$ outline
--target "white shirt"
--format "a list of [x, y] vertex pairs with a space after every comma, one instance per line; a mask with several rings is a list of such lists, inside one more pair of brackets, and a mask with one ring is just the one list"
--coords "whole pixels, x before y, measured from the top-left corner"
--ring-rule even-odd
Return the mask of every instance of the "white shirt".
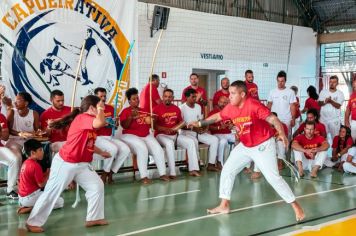
[[179, 107], [181, 111], [183, 120], [188, 123], [191, 122], [199, 120], [203, 118], [201, 112], [201, 106], [197, 104], [194, 104], [194, 108], [189, 107], [186, 103], [184, 103]]
[[283, 90], [277, 88], [270, 91], [268, 99], [268, 102], [272, 102], [272, 104], [271, 111], [277, 113], [279, 119], [283, 122], [287, 124], [289, 124], [292, 119], [292, 113], [291, 115], [290, 105], [297, 102], [296, 97], [294, 91], [288, 88], [283, 89]]
[[[320, 119], [324, 121], [337, 120], [339, 120], [341, 116], [341, 109], [338, 109], [333, 106], [329, 103], [321, 107], [320, 114]], [[322, 101], [324, 102], [326, 98], [331, 97], [332, 100], [341, 105], [343, 104], [344, 100], [345, 100], [344, 95], [340, 90], [336, 90], [335, 92], [329, 92], [331, 91], [325, 89], [321, 91], [318, 101]]]
[[353, 157], [352, 162], [355, 163], [356, 163], [356, 147], [353, 147], [348, 150], [348, 155], [351, 155]]

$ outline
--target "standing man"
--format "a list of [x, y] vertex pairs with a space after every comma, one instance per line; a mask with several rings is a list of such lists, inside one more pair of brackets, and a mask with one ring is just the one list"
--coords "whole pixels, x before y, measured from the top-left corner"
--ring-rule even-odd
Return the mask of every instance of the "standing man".
[[252, 81], [254, 81], [254, 77], [253, 72], [252, 70], [246, 70], [245, 73], [245, 82], [247, 89], [248, 93], [248, 97], [249, 96], [258, 100], [259, 100], [258, 90], [258, 86]]
[[[203, 143], [209, 145], [209, 151], [208, 164], [207, 171], [220, 171], [216, 166], [216, 161], [218, 150], [218, 146], [219, 142], [218, 138], [208, 133], [207, 132], [207, 128], [194, 128], [191, 130], [182, 130], [183, 134], [192, 137], [195, 141], [198, 147], [198, 141]], [[192, 89], [188, 89], [185, 93], [185, 97], [187, 98], [186, 102], [180, 106], [181, 112], [182, 112], [182, 116], [185, 122], [188, 123], [202, 119], [201, 107], [196, 104], [196, 100], [197, 94], [196, 90]]]
[[[344, 123], [345, 121], [345, 126], [349, 127], [351, 130], [351, 134], [353, 141], [356, 139], [356, 80], [353, 80], [352, 85], [353, 92], [352, 93], [350, 96], [347, 107], [346, 106], [345, 117]], [[351, 116], [351, 123], [350, 120], [350, 114]]]
[[202, 176], [199, 172], [198, 153], [198, 147], [192, 137], [183, 135], [178, 133], [174, 128], [175, 127], [183, 122], [180, 109], [176, 105], [172, 104], [173, 98], [174, 100], [173, 90], [167, 88], [163, 93], [163, 103], [156, 106], [154, 110], [154, 114], [158, 116], [155, 117], [155, 133], [157, 141], [165, 148], [166, 155], [170, 172], [169, 176], [172, 180], [176, 178], [175, 163], [175, 154], [176, 144], [181, 147], [187, 150], [188, 156], [188, 167], [190, 176]]
[[[97, 137], [95, 145], [102, 150], [109, 152], [112, 158], [104, 158], [104, 164], [103, 168], [104, 172], [101, 177], [104, 183], [113, 183], [113, 173], [117, 173], [118, 171], [130, 154], [130, 150], [128, 146], [123, 142], [119, 140], [112, 137], [112, 125], [115, 125], [116, 121], [113, 121], [114, 112], [114, 108], [106, 103], [105, 105], [107, 92], [105, 88], [99, 87], [94, 90], [94, 94], [104, 103], [104, 114], [106, 119], [107, 125], [97, 130]], [[102, 158], [98, 154], [94, 154], [94, 158]]]
[[227, 98], [228, 100], [229, 96], [229, 89], [230, 83], [229, 78], [226, 77], [221, 80], [221, 89], [216, 92], [213, 97], [213, 106], [214, 108], [218, 108], [218, 102], [220, 97], [223, 96]]
[[294, 127], [295, 123], [295, 103], [297, 102], [295, 94], [292, 90], [286, 87], [286, 83], [287, 77], [286, 73], [284, 71], [280, 71], [277, 76], [277, 88], [270, 91], [268, 99], [268, 103], [267, 106], [272, 112], [276, 112], [280, 121], [287, 125], [289, 134], [293, 133], [291, 131], [292, 127]]
[[202, 114], [204, 114], [205, 109], [205, 105], [206, 107], [208, 103], [206, 90], [203, 88], [198, 86], [199, 81], [199, 77], [198, 74], [194, 73], [193, 72], [190, 76], [190, 83], [191, 85], [185, 88], [182, 93], [182, 103], [186, 102], [187, 98], [185, 94], [185, 92], [189, 89], [194, 89], [196, 92], [196, 100], [195, 102], [200, 105]]
[[66, 141], [68, 132], [69, 126], [60, 130], [48, 128], [48, 123], [58, 120], [69, 114], [71, 111], [70, 107], [64, 105], [64, 95], [62, 91], [58, 90], [53, 90], [50, 95], [50, 99], [52, 106], [46, 110], [41, 114], [40, 119], [41, 129], [47, 132], [47, 134], [51, 143], [51, 151], [57, 153]]
[[277, 117], [271, 114], [270, 110], [258, 101], [247, 96], [247, 88], [244, 81], [234, 81], [229, 88], [230, 94], [230, 103], [221, 112], [217, 113], [202, 121], [191, 123], [196, 127], [205, 126], [226, 119], [231, 119], [236, 128], [240, 138], [240, 142], [232, 151], [227, 161], [223, 167], [220, 179], [220, 184], [219, 193], [221, 200], [219, 207], [208, 209], [208, 213], [212, 214], [225, 213], [230, 213], [230, 199], [232, 190], [236, 175], [248, 164], [253, 160], [267, 180], [281, 197], [288, 203], [290, 203], [295, 213], [297, 222], [305, 218], [303, 210], [296, 200], [295, 196], [285, 181], [279, 174], [277, 167], [276, 156], [276, 146], [273, 127], [277, 130], [279, 139], [283, 140], [286, 147], [288, 146], [288, 140], [285, 135], [281, 124]]
[[321, 91], [318, 102], [321, 107], [320, 114], [320, 120], [326, 127], [327, 133], [330, 133], [331, 137], [328, 142], [331, 143], [333, 139], [339, 132], [341, 122], [340, 117], [341, 119], [341, 106], [344, 101], [344, 94], [339, 90], [337, 90], [338, 81], [338, 77], [335, 75], [330, 77], [329, 82], [329, 89], [325, 89]]
[[[162, 103], [162, 101], [158, 91], [158, 88], [160, 83], [160, 79], [158, 75], [154, 74], [152, 76], [151, 83], [149, 82], [143, 89], [140, 95], [140, 108], [147, 112], [151, 112], [150, 105], [150, 99], [152, 102], [152, 110], [158, 105]], [[149, 87], [152, 87], [152, 95], [151, 92], [151, 88]]]

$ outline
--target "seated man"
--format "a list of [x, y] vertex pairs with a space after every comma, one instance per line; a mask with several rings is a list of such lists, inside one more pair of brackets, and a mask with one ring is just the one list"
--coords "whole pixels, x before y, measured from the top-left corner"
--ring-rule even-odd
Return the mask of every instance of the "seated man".
[[172, 180], [176, 178], [175, 163], [174, 150], [175, 152], [175, 144], [182, 147], [187, 150], [188, 156], [188, 167], [190, 176], [202, 176], [199, 172], [198, 151], [198, 147], [195, 142], [193, 138], [178, 133], [174, 128], [178, 125], [184, 123], [182, 118], [180, 109], [176, 105], [172, 104], [173, 98], [174, 100], [173, 90], [169, 89], [166, 89], [163, 94], [163, 103], [159, 104], [153, 110], [155, 117], [155, 132], [156, 138], [161, 145], [165, 148], [168, 164], [170, 172], [169, 176]]
[[[22, 214], [30, 212], [38, 199], [42, 193], [41, 189], [45, 186], [49, 176], [49, 172], [43, 173], [40, 164], [36, 161], [42, 160], [44, 155], [43, 149], [41, 143], [33, 139], [30, 139], [24, 143], [24, 149], [25, 153], [28, 158], [22, 165], [19, 180], [19, 202], [21, 207], [18, 209], [18, 213]], [[54, 206], [54, 209], [63, 207], [64, 201], [60, 196]]]
[[[219, 169], [215, 166], [216, 162], [219, 141], [217, 137], [207, 133], [207, 128], [194, 128], [187, 130], [183, 130], [182, 133], [193, 138], [198, 142], [198, 141], [203, 143], [209, 145], [208, 167], [207, 168], [208, 171], [219, 171]], [[202, 119], [201, 106], [196, 103], [196, 98], [197, 94], [196, 90], [190, 88], [185, 91], [184, 95], [186, 99], [186, 102], [180, 106], [180, 111], [181, 109], [183, 119], [186, 123], [190, 123]]]
[[309, 170], [311, 173], [311, 177], [317, 177], [317, 173], [319, 169], [321, 169], [323, 165], [327, 155], [327, 151], [329, 147], [327, 140], [323, 137], [319, 135], [314, 135], [315, 129], [315, 123], [307, 120], [304, 130], [304, 134], [300, 134], [293, 140], [292, 145], [293, 152], [300, 176], [304, 176], [304, 170]]
[[326, 138], [327, 137], [325, 125], [320, 122], [319, 119], [319, 114], [317, 110], [312, 108], [307, 111], [307, 114], [306, 121], [302, 123], [299, 127], [293, 134], [293, 138], [300, 134], [301, 134], [304, 132], [305, 124], [307, 121], [315, 122], [315, 126], [314, 133], [316, 135], [320, 135]]
[[343, 165], [343, 168], [346, 173], [351, 173], [356, 174], [356, 147], [353, 147], [349, 149], [347, 158]]

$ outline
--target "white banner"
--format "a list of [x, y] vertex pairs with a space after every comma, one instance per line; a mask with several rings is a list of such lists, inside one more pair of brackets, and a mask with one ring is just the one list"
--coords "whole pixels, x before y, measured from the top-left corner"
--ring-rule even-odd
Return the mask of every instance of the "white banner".
[[[79, 65], [78, 87], [74, 105], [78, 106], [82, 97], [92, 93], [95, 87], [105, 87], [108, 92], [108, 102], [112, 104], [115, 92], [119, 91], [119, 108], [123, 106], [124, 92], [128, 87], [130, 81], [129, 64], [126, 68], [120, 84], [117, 83], [129, 47], [134, 38], [136, 10], [137, 0], [1, 0], [0, 9], [0, 82], [6, 86], [8, 95], [13, 96], [22, 91], [26, 91], [31, 94], [35, 102], [33, 108], [41, 112], [50, 106], [50, 92], [56, 89], [62, 90], [65, 94], [65, 104], [70, 105], [76, 71]], [[85, 44], [82, 60], [79, 66], [80, 49]]]

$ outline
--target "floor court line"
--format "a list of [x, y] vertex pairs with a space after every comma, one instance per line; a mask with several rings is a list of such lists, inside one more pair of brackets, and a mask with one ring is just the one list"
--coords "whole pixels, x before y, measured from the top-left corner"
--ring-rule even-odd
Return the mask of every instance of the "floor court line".
[[[185, 223], [187, 223], [203, 219], [205, 219], [217, 216], [223, 214], [216, 214], [214, 215], [206, 215], [198, 217], [188, 219], [174, 222], [156, 226], [151, 227], [139, 230], [129, 232], [117, 235], [118, 236], [124, 236], [133, 235], [135, 234], [142, 233], [154, 230], [168, 227]], [[356, 187], [356, 185], [351, 185], [353, 186], [348, 186], [319, 192], [298, 196], [296, 197], [297, 199], [328, 193], [338, 191], [352, 188]], [[260, 207], [274, 204], [284, 202], [283, 200], [277, 200], [275, 201], [269, 202], [255, 205], [236, 209], [229, 211], [232, 213], [241, 211]]]
[[163, 195], [158, 196], [154, 197], [141, 199], [141, 201], [145, 201], [155, 199], [167, 197], [179, 195], [192, 193], [201, 191], [199, 190], [193, 190], [189, 191], [181, 192], [178, 193]]

